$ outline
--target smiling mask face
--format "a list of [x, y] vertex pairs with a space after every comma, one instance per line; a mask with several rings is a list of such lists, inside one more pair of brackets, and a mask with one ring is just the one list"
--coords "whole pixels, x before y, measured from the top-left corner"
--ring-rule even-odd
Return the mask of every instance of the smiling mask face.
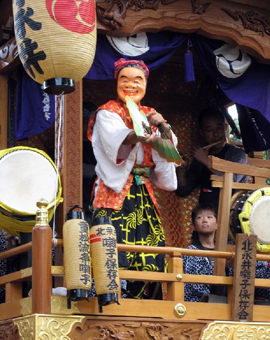
[[143, 71], [135, 67], [125, 67], [119, 72], [117, 82], [117, 93], [119, 98], [124, 102], [125, 102], [125, 97], [128, 95], [135, 103], [139, 103], [143, 98], [145, 96], [146, 90], [146, 80], [145, 75]]

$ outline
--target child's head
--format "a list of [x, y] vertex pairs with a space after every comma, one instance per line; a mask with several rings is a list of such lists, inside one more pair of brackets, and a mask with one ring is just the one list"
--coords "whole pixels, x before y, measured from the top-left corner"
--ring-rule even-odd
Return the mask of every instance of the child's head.
[[213, 233], [214, 234], [217, 228], [217, 215], [215, 209], [215, 207], [211, 204], [206, 203], [204, 204], [200, 204], [194, 208], [191, 215], [192, 221], [193, 230], [197, 232], [199, 234], [209, 234]]
[[198, 204], [193, 210], [191, 214], [192, 224], [195, 224], [195, 220], [197, 216], [202, 210], [206, 211], [210, 211], [214, 216], [217, 220], [217, 215], [216, 211], [215, 206], [209, 203], [204, 203], [202, 204]]

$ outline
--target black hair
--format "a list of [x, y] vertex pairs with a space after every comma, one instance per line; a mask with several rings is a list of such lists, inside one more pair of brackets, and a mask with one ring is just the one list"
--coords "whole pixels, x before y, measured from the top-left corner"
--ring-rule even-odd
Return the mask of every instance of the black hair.
[[209, 107], [201, 111], [198, 117], [198, 122], [200, 129], [203, 125], [203, 123], [204, 119], [211, 118], [215, 118], [219, 119], [222, 123], [225, 123], [225, 118], [221, 110], [215, 107]]
[[195, 220], [199, 212], [201, 212], [203, 210], [207, 210], [211, 211], [214, 215], [217, 220], [217, 214], [215, 206], [209, 203], [203, 203], [198, 205], [193, 209], [193, 210], [191, 214], [191, 218], [193, 225], [195, 222]]

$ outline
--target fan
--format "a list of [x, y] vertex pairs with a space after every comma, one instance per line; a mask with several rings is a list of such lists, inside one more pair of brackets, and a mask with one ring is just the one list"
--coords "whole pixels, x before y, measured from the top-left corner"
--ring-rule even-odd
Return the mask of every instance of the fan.
[[[134, 130], [137, 136], [145, 137], [144, 136], [145, 131], [151, 135], [152, 131], [148, 121], [144, 113], [140, 111], [139, 107], [137, 105], [129, 96], [125, 96], [126, 104], [133, 122]], [[160, 138], [152, 144], [152, 148], [157, 151], [160, 156], [165, 159], [169, 162], [174, 162], [179, 165], [183, 163], [183, 160], [178, 151], [172, 143], [170, 139], [165, 135], [167, 134], [162, 134], [162, 138]]]

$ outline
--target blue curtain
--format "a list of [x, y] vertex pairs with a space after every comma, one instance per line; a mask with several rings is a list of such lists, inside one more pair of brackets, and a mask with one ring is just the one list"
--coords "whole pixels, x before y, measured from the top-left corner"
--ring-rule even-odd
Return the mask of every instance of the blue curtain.
[[[270, 131], [270, 66], [258, 63], [255, 59], [246, 53], [219, 40], [210, 39], [194, 34], [183, 34], [172, 32], [162, 31], [157, 33], [141, 33], [128, 37], [117, 37], [98, 35], [96, 52], [93, 64], [85, 78], [96, 80], [114, 79], [114, 62], [120, 58], [143, 60], [151, 71], [162, 65], [171, 58], [181, 44], [190, 40], [204, 67], [211, 77], [219, 86], [229, 99], [238, 104], [240, 125], [243, 142], [246, 152], [270, 149], [270, 139], [265, 131]], [[21, 139], [44, 131], [53, 123], [54, 119], [54, 96], [49, 96], [49, 102], [40, 86], [23, 71], [18, 80], [16, 116], [16, 138]]]
[[223, 41], [210, 39], [197, 35], [192, 35], [191, 40], [196, 51], [203, 65], [210, 75], [219, 86], [229, 99], [238, 104], [239, 120], [243, 144], [246, 152], [268, 150], [270, 147], [270, 65], [262, 64], [258, 63], [254, 58], [240, 50], [229, 45]]
[[15, 125], [15, 134], [16, 140], [24, 139], [32, 135], [38, 134], [43, 132], [52, 125], [55, 119], [55, 96], [49, 95], [42, 90], [41, 85], [28, 76], [21, 65], [18, 69], [18, 73], [16, 95]]

